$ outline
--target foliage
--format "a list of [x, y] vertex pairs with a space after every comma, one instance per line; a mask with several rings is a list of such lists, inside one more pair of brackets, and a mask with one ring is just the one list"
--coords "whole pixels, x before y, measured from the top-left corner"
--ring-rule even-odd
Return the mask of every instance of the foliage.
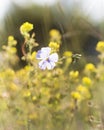
[[33, 28], [33, 24], [27, 22], [22, 24], [20, 28], [20, 32], [24, 39], [24, 42], [22, 46], [22, 51], [24, 55], [21, 60], [25, 60], [27, 64], [22, 68], [17, 68], [13, 66], [19, 66], [19, 59], [16, 53], [17, 51], [16, 46], [17, 42], [13, 36], [8, 36], [8, 45], [3, 45], [1, 53], [4, 60], [1, 62], [3, 62], [0, 66], [0, 105], [1, 103], [0, 112], [0, 129], [11, 130], [58, 130], [56, 129], [65, 130], [90, 130], [94, 129], [96, 130], [100, 130], [104, 128], [103, 115], [103, 111], [104, 105], [101, 94], [104, 90], [103, 88], [104, 80], [104, 41], [97, 42], [96, 50], [100, 52], [99, 54], [99, 62], [96, 66], [91, 63], [87, 63], [82, 71], [70, 69], [73, 64], [77, 64], [76, 59], [79, 59], [81, 55], [79, 54], [73, 54], [71, 51], [67, 50], [62, 54], [60, 51], [60, 46], [62, 46], [61, 35], [59, 31], [54, 29], [49, 32], [49, 42], [47, 46], [42, 48], [36, 52], [36, 47], [39, 45], [36, 41], [35, 37], [35, 33], [30, 34]]

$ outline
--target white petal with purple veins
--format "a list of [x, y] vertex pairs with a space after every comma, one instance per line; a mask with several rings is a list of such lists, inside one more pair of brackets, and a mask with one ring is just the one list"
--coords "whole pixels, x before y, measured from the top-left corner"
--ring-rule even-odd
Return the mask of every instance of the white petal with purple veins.
[[46, 59], [48, 58], [51, 51], [51, 48], [47, 47], [43, 47], [42, 49], [37, 52], [36, 58], [39, 59], [43, 59], [41, 60]]
[[56, 53], [54, 53], [49, 56], [49, 60], [53, 62], [57, 62], [58, 60], [58, 54]]

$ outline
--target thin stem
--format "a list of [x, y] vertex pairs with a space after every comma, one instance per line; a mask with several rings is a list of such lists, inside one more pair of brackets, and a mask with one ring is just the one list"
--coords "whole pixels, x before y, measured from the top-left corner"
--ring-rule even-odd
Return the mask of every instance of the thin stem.
[[26, 42], [24, 42], [21, 49], [22, 49], [22, 52], [24, 56], [26, 56], [25, 45], [26, 47]]

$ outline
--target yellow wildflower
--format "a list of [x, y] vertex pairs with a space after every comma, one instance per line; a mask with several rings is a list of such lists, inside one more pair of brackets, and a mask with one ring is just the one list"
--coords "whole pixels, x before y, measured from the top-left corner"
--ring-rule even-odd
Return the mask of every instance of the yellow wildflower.
[[75, 91], [71, 92], [72, 99], [73, 98], [76, 100], [81, 100], [81, 94], [78, 92], [76, 91]]
[[77, 71], [71, 71], [70, 70], [69, 75], [71, 79], [75, 79], [78, 78], [79, 74], [79, 72]]
[[79, 85], [76, 90], [80, 93], [81, 96], [82, 94], [82, 99], [88, 99], [92, 96], [91, 95], [89, 91], [88, 88], [84, 87], [86, 86]]
[[92, 84], [92, 82], [90, 78], [88, 77], [84, 77], [82, 78], [82, 82], [84, 85], [91, 86]]
[[56, 42], [61, 43], [61, 35], [59, 31], [55, 29], [52, 29], [49, 33], [50, 37], [50, 41], [58, 41]]
[[89, 63], [87, 65], [86, 63], [85, 70], [87, 72], [95, 72], [96, 69], [94, 65], [95, 64]]
[[57, 42], [51, 42], [50, 41], [49, 46], [53, 51], [58, 51], [60, 46]]
[[34, 60], [36, 56], [36, 51], [34, 51], [31, 56], [31, 60]]
[[33, 29], [33, 24], [29, 23], [30, 22], [26, 22], [24, 23], [20, 26], [20, 30], [22, 34], [27, 33]]
[[97, 44], [96, 49], [97, 51], [102, 52], [104, 53], [104, 41], [99, 41]]
[[70, 51], [65, 51], [63, 55], [64, 56], [68, 58], [68, 57], [72, 57], [72, 52]]
[[70, 51], [65, 51], [63, 55], [66, 59], [66, 64], [69, 65], [72, 61], [72, 52]]
[[59, 31], [55, 29], [52, 29], [49, 33], [50, 37], [57, 37], [61, 38], [61, 35]]
[[9, 37], [8, 35], [8, 45], [10, 46], [14, 46], [18, 43], [17, 42], [14, 38], [14, 37], [10, 35]]
[[14, 39], [14, 37], [10, 35], [8, 38], [8, 41], [13, 41]]
[[32, 66], [26, 65], [24, 68], [26, 72], [28, 72], [34, 70], [34, 68]]

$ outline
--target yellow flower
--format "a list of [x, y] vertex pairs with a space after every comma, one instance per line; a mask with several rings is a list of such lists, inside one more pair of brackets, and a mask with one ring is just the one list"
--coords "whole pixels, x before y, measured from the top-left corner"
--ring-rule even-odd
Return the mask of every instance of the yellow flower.
[[29, 72], [35, 69], [31, 66], [27, 65], [24, 67], [25, 71], [25, 72]]
[[104, 52], [104, 41], [100, 41], [97, 43], [96, 50], [100, 52]]
[[8, 35], [8, 45], [13, 46], [14, 46], [18, 43], [17, 42], [11, 34], [9, 37]]
[[79, 72], [77, 71], [71, 71], [70, 70], [69, 75], [71, 79], [75, 79], [78, 78], [79, 74]]
[[27, 33], [33, 29], [33, 24], [29, 23], [30, 22], [26, 22], [24, 23], [20, 26], [20, 30], [22, 34]]
[[[31, 62], [32, 62], [36, 60], [35, 58], [36, 56], [36, 51], [35, 51], [33, 52], [31, 53], [33, 54], [27, 54], [27, 58], [26, 56], [27, 60]], [[25, 58], [25, 57], [21, 57], [24, 58]]]
[[57, 37], [61, 38], [61, 35], [59, 31], [55, 29], [52, 29], [49, 33], [50, 37]]
[[86, 63], [85, 70], [87, 72], [95, 72], [96, 69], [94, 65], [95, 64], [89, 63], [87, 65]]
[[70, 51], [65, 51], [63, 55], [66, 59], [66, 64], [69, 65], [72, 61], [72, 52]]
[[88, 99], [92, 96], [91, 95], [89, 91], [88, 88], [84, 87], [86, 86], [79, 85], [76, 90], [80, 93], [81, 96], [82, 94], [82, 99]]
[[61, 35], [59, 31], [55, 29], [52, 29], [49, 33], [50, 37], [50, 41], [57, 41], [60, 45], [61, 41]]
[[60, 46], [57, 42], [51, 42], [50, 41], [49, 46], [53, 51], [58, 51]]
[[8, 38], [8, 41], [13, 41], [14, 39], [14, 37], [10, 35]]
[[73, 98], [76, 100], [81, 100], [81, 94], [78, 92], [76, 91], [75, 91], [71, 92], [72, 99]]
[[34, 51], [31, 56], [31, 60], [34, 60], [36, 56], [36, 51]]
[[72, 57], [72, 52], [70, 51], [65, 51], [63, 55], [64, 56], [68, 58], [68, 57]]
[[92, 84], [92, 82], [90, 78], [88, 77], [84, 77], [82, 78], [82, 82], [84, 85], [91, 86]]

